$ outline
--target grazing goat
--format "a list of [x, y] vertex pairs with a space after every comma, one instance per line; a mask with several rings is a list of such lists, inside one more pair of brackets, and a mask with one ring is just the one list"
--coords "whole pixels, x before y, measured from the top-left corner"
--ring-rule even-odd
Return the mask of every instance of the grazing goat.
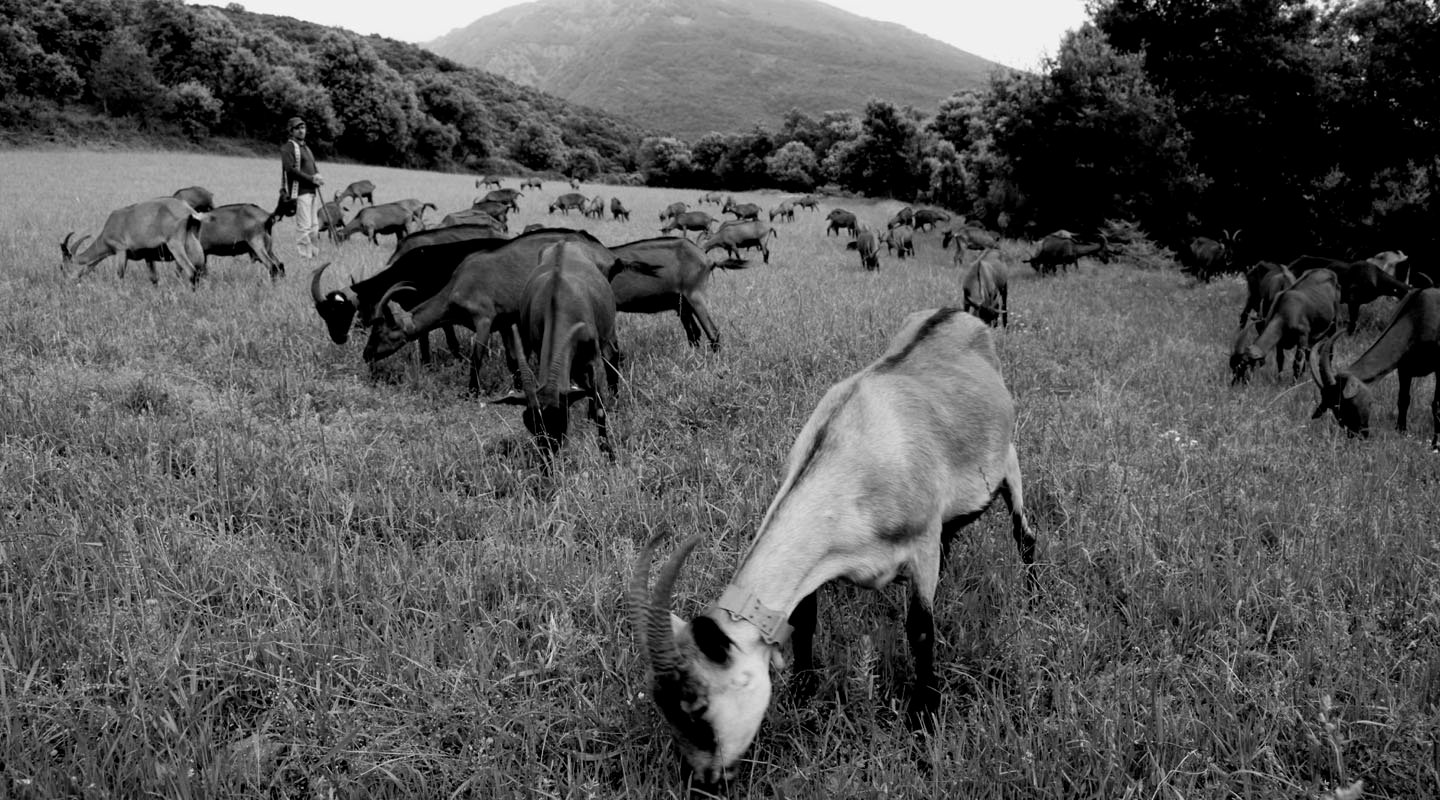
[[362, 234], [374, 244], [378, 245], [378, 235], [395, 235], [397, 240], [424, 228], [422, 216], [425, 208], [434, 209], [433, 204], [423, 203], [418, 210], [409, 208], [401, 201], [364, 207], [339, 231], [339, 238], [343, 241], [358, 233]]
[[373, 194], [375, 190], [374, 182], [367, 180], [359, 180], [351, 183], [335, 196], [336, 203], [342, 202], [348, 198], [353, 198], [358, 202], [362, 201], [370, 205], [374, 205]]
[[1416, 287], [1397, 279], [1371, 260], [1362, 260], [1347, 264], [1335, 270], [1340, 282], [1342, 300], [1348, 311], [1347, 334], [1354, 335], [1358, 322], [1360, 308], [1382, 296], [1403, 297]]
[[[991, 327], [995, 327], [997, 321], [1008, 330], [1008, 279], [1004, 266], [983, 256], [976, 260], [962, 279], [963, 307], [965, 311], [972, 314]], [[962, 251], [956, 249], [957, 260]]]
[[[547, 455], [560, 448], [568, 432], [569, 405], [582, 398], [589, 399], [588, 416], [597, 426], [601, 450], [614, 460], [601, 388], [603, 382], [614, 397], [618, 383], [618, 365], [622, 358], [615, 335], [616, 299], [602, 271], [610, 266], [597, 263], [595, 251], [576, 241], [561, 241], [545, 247], [521, 294], [518, 331], [523, 353], [520, 357], [522, 389], [491, 400], [496, 404], [525, 404], [523, 423]], [[535, 355], [540, 376], [539, 387], [526, 362]]]
[[847, 249], [854, 249], [858, 251], [862, 266], [867, 271], [876, 271], [880, 269], [880, 264], [878, 256], [879, 248], [879, 242], [874, 232], [866, 226], [861, 226], [858, 230], [854, 240], [846, 245]]
[[727, 199], [722, 209], [722, 213], [730, 213], [735, 215], [737, 220], [758, 220], [762, 209], [757, 204], [751, 203], [743, 203], [737, 204], [732, 197]]
[[1044, 274], [1053, 274], [1057, 267], [1067, 271], [1070, 266], [1075, 266], [1078, 270], [1078, 259], [1088, 255], [1096, 255], [1103, 261], [1108, 261], [1110, 255], [1108, 239], [1101, 233], [1099, 242], [1088, 244], [1080, 244], [1068, 235], [1053, 233], [1045, 237], [1030, 258], [1025, 260], [1038, 272]]
[[572, 192], [563, 194], [556, 198], [549, 206], [548, 213], [553, 214], [557, 209], [567, 216], [571, 209], [580, 210], [583, 214], [588, 200], [584, 195], [577, 192]]
[[721, 193], [712, 191], [704, 194], [697, 200], [697, 205], [703, 205], [709, 203], [713, 203], [717, 205], [721, 205], [727, 200]]
[[768, 241], [772, 236], [778, 236], [778, 232], [768, 223], [755, 220], [733, 220], [724, 222], [712, 233], [707, 231], [699, 236], [697, 243], [701, 250], [708, 254], [713, 249], [723, 247], [731, 260], [738, 260], [740, 250], [757, 248], [762, 251], [764, 263], [768, 264], [770, 253]]
[[[1322, 345], [1311, 373], [1320, 390], [1320, 401], [1312, 415], [1312, 420], [1330, 409], [1341, 426], [1353, 435], [1368, 436], [1372, 401], [1369, 385], [1394, 370], [1398, 370], [1397, 431], [1406, 432], [1412, 380], [1440, 371], [1440, 289], [1421, 289], [1406, 296], [1398, 306], [1387, 328], [1367, 350], [1344, 370], [1334, 374], [1332, 362], [1333, 337]], [[1432, 421], [1431, 451], [1440, 454], [1440, 379], [1431, 402]]]
[[937, 223], [951, 221], [951, 215], [945, 211], [934, 209], [921, 209], [914, 212], [913, 221], [913, 227], [917, 230], [932, 230]]
[[659, 572], [652, 594], [646, 586], [656, 537], [642, 549], [627, 593], [632, 629], [650, 669], [653, 699], [673, 731], [684, 768], [707, 787], [726, 780], [757, 733], [771, 696], [771, 664], [780, 662], [779, 647], [791, 638], [797, 673], [812, 676], [818, 588], [836, 578], [877, 590], [903, 575], [911, 582], [906, 627], [915, 668], [915, 687], [909, 704], [912, 722], [927, 723], [940, 704], [934, 665], [934, 602], [943, 558], [956, 534], [1001, 496], [1009, 504], [1014, 539], [1027, 572], [1033, 569], [1035, 539], [1025, 518], [1021, 472], [1013, 441], [1015, 413], [987, 327], [955, 307], [911, 313], [880, 359], [832, 387], [820, 401], [791, 448], [783, 480], [741, 562], [713, 606], [687, 623], [670, 612], [673, 586], [684, 561], [704, 534], [697, 534], [682, 544]]
[[[406, 311], [381, 302], [382, 312], [373, 324], [362, 356], [367, 363], [372, 363], [393, 353], [410, 340], [424, 337], [430, 330], [443, 325], [458, 325], [472, 330], [469, 386], [472, 391], [479, 392], [479, 373], [486, 343], [492, 331], [502, 332], [519, 320], [522, 292], [544, 249], [560, 241], [575, 241], [594, 251], [594, 260], [607, 272], [614, 260], [614, 255], [588, 233], [563, 229], [543, 229], [508, 240], [486, 240], [474, 243], [478, 248], [458, 264], [444, 286]], [[503, 337], [514, 373], [514, 359], [518, 356], [507, 337]], [[398, 290], [392, 285], [386, 292], [392, 294]]]
[[826, 235], [833, 233], [838, 236], [841, 230], [848, 230], [853, 239], [857, 234], [859, 225], [855, 214], [843, 209], [836, 208], [831, 210], [827, 215], [827, 224]]
[[689, 206], [683, 202], [677, 201], [669, 205], [659, 213], [659, 221], [663, 222], [668, 219], [672, 219], [676, 216], [687, 211]]
[[1332, 270], [1318, 269], [1306, 273], [1276, 298], [1259, 336], [1240, 353], [1232, 355], [1231, 367], [1239, 381], [1240, 372], [1246, 372], [1263, 363], [1266, 352], [1276, 349], [1277, 377], [1283, 377], [1285, 349], [1294, 347], [1296, 351], [1293, 357], [1293, 374], [1298, 379], [1313, 345], [1335, 329], [1339, 314], [1340, 294], [1338, 279]]
[[998, 235], [976, 225], [962, 224], [957, 227], [947, 228], [942, 234], [942, 250], [948, 248], [953, 240], [957, 249], [954, 261], [957, 266], [963, 266], [962, 254], [964, 250], [981, 250], [979, 258], [999, 247], [999, 239]]
[[[381, 272], [326, 293], [321, 291], [321, 282], [328, 263], [312, 271], [311, 294], [317, 312], [321, 317], [333, 342], [344, 345], [356, 320], [367, 328], [380, 317], [382, 300], [393, 287], [402, 283], [410, 288], [405, 297], [412, 304], [436, 293], [446, 285], [465, 258], [476, 252], [495, 249], [510, 241], [495, 236], [492, 227], [484, 225], [457, 225], [419, 232], [401, 241]], [[459, 345], [452, 328], [446, 326], [446, 339], [452, 352], [459, 353]], [[429, 361], [428, 337], [420, 337], [421, 360]]]
[[285, 266], [274, 253], [272, 243], [272, 227], [282, 216], [282, 207], [270, 213], [253, 203], [223, 205], [213, 209], [202, 223], [199, 232], [201, 248], [207, 258], [211, 256], [248, 256], [266, 266], [273, 282], [285, 274]]
[[572, 190], [579, 190], [581, 185], [579, 180], [573, 177], [568, 179], [568, 184]]
[[596, 195], [587, 202], [581, 211], [586, 218], [593, 218], [598, 220], [603, 219], [604, 209], [604, 201], [601, 196]]
[[787, 200], [782, 202], [768, 212], [770, 221], [774, 221], [778, 218], [788, 222], [794, 222], [795, 208], [793, 202]]
[[523, 180], [520, 185], [520, 189], [533, 188], [540, 191], [543, 188], [542, 183], [539, 178], [531, 177]]
[[191, 186], [176, 191], [172, 196], [187, 203], [197, 212], [204, 213], [215, 209], [213, 192], [200, 186]]
[[720, 350], [720, 335], [703, 295], [715, 264], [708, 262], [700, 248], [688, 240], [664, 236], [627, 243], [609, 248], [617, 259], [608, 274], [619, 312], [645, 314], [676, 310], [691, 347], [699, 347], [702, 330], [709, 339], [712, 350]]
[[1232, 233], [1228, 231], [1222, 231], [1222, 239], [1218, 240], [1207, 237], [1194, 237], [1181, 251], [1181, 259], [1186, 270], [1191, 272], [1198, 280], [1207, 282], [1221, 273], [1229, 269], [1234, 261], [1235, 247], [1239, 240], [1241, 231], [1237, 230]]
[[[339, 245], [340, 239], [339, 235], [345, 224], [343, 209], [338, 193], [333, 200], [321, 204], [316, 210], [316, 216], [319, 230], [328, 233], [332, 243]], [[293, 202], [282, 200], [282, 203]]]
[[805, 208], [811, 211], [818, 211], [819, 199], [812, 195], [807, 196], [794, 200], [794, 205], [798, 208]]
[[913, 227], [914, 213], [914, 209], [909, 206], [904, 206], [891, 217], [887, 222], [887, 229], [893, 228], [903, 225]]
[[[131, 254], [147, 259], [152, 284], [159, 285], [154, 263], [163, 253], [175, 261], [177, 268], [195, 288], [205, 271], [205, 256], [198, 236], [205, 216], [184, 201], [173, 197], [144, 201], [118, 209], [109, 215], [99, 234], [80, 253], [72, 252], [69, 241], [75, 232], [68, 233], [61, 244], [63, 275], [71, 263], [78, 263], [82, 266], [75, 279], [81, 280], [101, 261], [113, 255], [121, 259], [121, 272], [123, 276], [124, 260]], [[75, 248], [79, 249], [88, 236], [76, 241]]]
[[913, 229], [908, 225], [902, 224], [890, 227], [881, 235], [881, 240], [885, 243], [888, 253], [894, 251], [898, 252], [898, 258], [902, 260], [908, 256], [915, 257], [915, 249], [913, 239]]
[[490, 185], [497, 189], [501, 188], [501, 183], [500, 179], [493, 177], [485, 177], [483, 176], [475, 181], [475, 188], [480, 189]]
[[517, 199], [523, 196], [523, 192], [518, 189], [504, 188], [488, 192], [485, 196], [474, 201], [472, 208], [479, 204], [490, 203], [502, 203], [511, 211], [519, 212]]
[[1294, 284], [1295, 276], [1287, 267], [1270, 262], [1260, 261], [1246, 274], [1247, 288], [1247, 299], [1240, 315], [1239, 324], [1244, 325], [1252, 314], [1256, 316], [1257, 325], [1265, 320], [1274, 301], [1280, 294]]
[[676, 213], [658, 232], [664, 234], [677, 229], [681, 231], [682, 237], [688, 238], [688, 231], [696, 231], [708, 234], [717, 221], [707, 213], [702, 211]]

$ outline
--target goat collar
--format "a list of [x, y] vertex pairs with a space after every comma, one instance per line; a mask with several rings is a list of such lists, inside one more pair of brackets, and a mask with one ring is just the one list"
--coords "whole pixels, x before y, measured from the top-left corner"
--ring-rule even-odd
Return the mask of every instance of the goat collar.
[[787, 615], [780, 611], [767, 607], [755, 593], [733, 584], [728, 584], [712, 607], [728, 614], [732, 621], [746, 621], [759, 629], [763, 641], [770, 645], [778, 646], [788, 639], [792, 631], [792, 627], [788, 622]]

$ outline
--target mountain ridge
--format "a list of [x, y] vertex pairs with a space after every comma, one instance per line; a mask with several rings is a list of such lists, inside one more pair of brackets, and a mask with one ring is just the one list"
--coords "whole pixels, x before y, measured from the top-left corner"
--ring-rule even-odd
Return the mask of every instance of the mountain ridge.
[[984, 86], [993, 70], [1007, 68], [894, 23], [870, 20], [815, 0], [707, 0], [539, 0], [499, 10], [422, 46], [451, 59], [576, 102], [634, 120], [645, 127], [693, 138], [710, 131], [734, 132], [759, 124], [774, 127], [791, 108], [813, 115], [836, 109], [860, 109], [871, 96], [927, 110], [957, 90]]

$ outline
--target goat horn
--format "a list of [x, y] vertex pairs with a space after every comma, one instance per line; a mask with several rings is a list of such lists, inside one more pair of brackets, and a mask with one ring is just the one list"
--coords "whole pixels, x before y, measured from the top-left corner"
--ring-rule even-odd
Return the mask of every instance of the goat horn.
[[417, 291], [417, 289], [412, 283], [405, 281], [400, 281], [388, 288], [379, 300], [377, 306], [384, 307], [393, 300], [396, 295], [406, 291]]
[[646, 633], [649, 653], [653, 673], [658, 676], [677, 673], [683, 671], [683, 659], [675, 642], [670, 622], [670, 611], [674, 583], [684, 561], [703, 538], [703, 533], [697, 533], [685, 540], [665, 564], [657, 577], [649, 609], [649, 616]]
[[330, 262], [325, 263], [313, 271], [310, 286], [313, 300], [316, 305], [320, 304], [325, 300], [324, 296], [320, 290], [320, 282], [325, 269], [329, 266]]
[[1333, 336], [1323, 341], [1312, 356], [1311, 361], [1312, 376], [1323, 389], [1333, 385], [1335, 381], [1332, 362], [1334, 338]]
[[649, 572], [655, 548], [664, 537], [665, 532], [657, 532], [651, 536], [640, 552], [627, 591], [627, 600], [630, 622], [633, 634], [642, 651], [648, 654], [647, 618], [649, 613], [650, 597], [648, 583]]
[[70, 239], [74, 236], [74, 231], [67, 233], [60, 245], [64, 259], [68, 261], [72, 258], [72, 252], [69, 248]]

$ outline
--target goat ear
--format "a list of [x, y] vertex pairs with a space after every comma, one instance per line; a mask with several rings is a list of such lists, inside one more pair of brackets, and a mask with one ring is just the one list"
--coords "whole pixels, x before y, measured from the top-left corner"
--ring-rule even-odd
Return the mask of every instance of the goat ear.
[[702, 615], [694, 619], [691, 624], [691, 635], [697, 647], [708, 660], [719, 665], [723, 665], [729, 661], [729, 649], [732, 642], [712, 617]]
[[1341, 395], [1343, 399], [1349, 400], [1353, 399], [1358, 395], [1363, 384], [1362, 381], [1350, 376], [1346, 376], [1341, 382], [1342, 386]]
[[501, 405], [527, 405], [527, 398], [523, 392], [512, 390], [506, 394], [494, 397], [486, 400], [486, 404]]

